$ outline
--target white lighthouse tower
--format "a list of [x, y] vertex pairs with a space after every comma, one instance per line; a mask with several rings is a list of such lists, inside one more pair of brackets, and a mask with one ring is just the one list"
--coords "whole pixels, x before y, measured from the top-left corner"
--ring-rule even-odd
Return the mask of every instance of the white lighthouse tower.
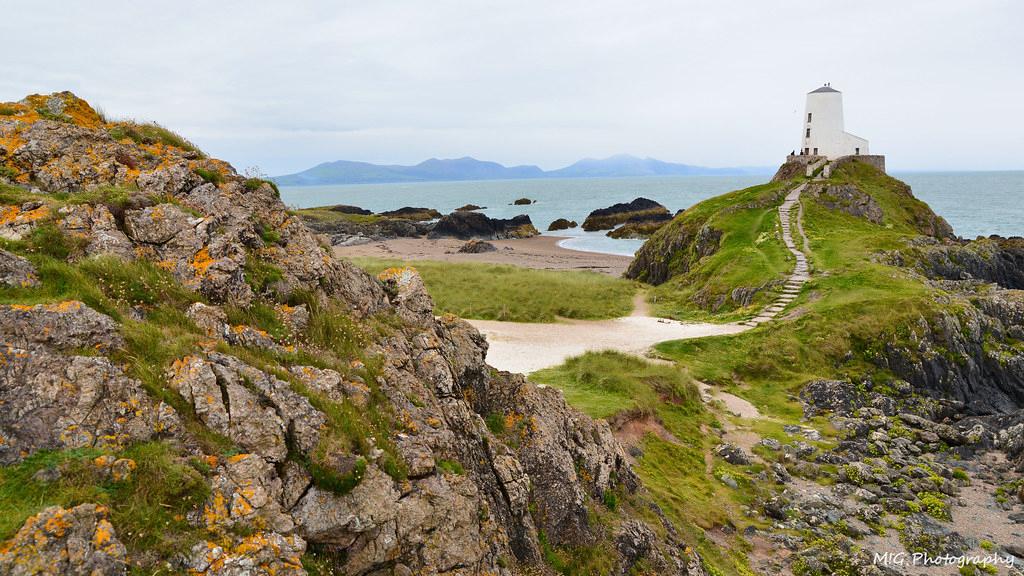
[[827, 84], [807, 94], [802, 137], [801, 154], [805, 156], [823, 156], [830, 161], [845, 156], [853, 156], [868, 155], [868, 141], [844, 131], [844, 127], [842, 93]]

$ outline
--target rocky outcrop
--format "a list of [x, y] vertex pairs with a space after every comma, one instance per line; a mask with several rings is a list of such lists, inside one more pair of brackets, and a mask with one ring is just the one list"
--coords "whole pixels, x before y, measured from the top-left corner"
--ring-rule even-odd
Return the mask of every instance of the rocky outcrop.
[[677, 221], [664, 226], [647, 241], [636, 254], [625, 274], [627, 278], [635, 279], [654, 284], [664, 283], [673, 276], [686, 273], [701, 258], [712, 255], [718, 250], [722, 234], [720, 230], [705, 224], [697, 227], [692, 223]]
[[659, 215], [670, 215], [669, 211], [661, 204], [645, 198], [637, 198], [627, 203], [618, 203], [606, 208], [598, 209], [591, 212], [583, 223], [582, 228], [587, 231], [608, 230], [633, 218], [655, 217]]
[[210, 428], [225, 435], [247, 450], [251, 450], [271, 462], [280, 462], [287, 456], [289, 443], [301, 453], [310, 452], [319, 442], [319, 430], [325, 421], [324, 416], [310, 405], [307, 399], [293, 391], [286, 382], [250, 366], [231, 356], [212, 353], [207, 360], [197, 357], [186, 357], [174, 363], [168, 384], [192, 405], [198, 417]]
[[380, 212], [379, 215], [388, 218], [401, 219], [415, 221], [420, 221], [433, 220], [441, 218], [442, 214], [435, 209], [422, 207], [411, 207], [407, 206], [395, 210]]
[[966, 242], [947, 241], [941, 242], [926, 238], [918, 239], [905, 249], [889, 253], [887, 262], [900, 266], [911, 266], [929, 278], [949, 280], [978, 280], [994, 283], [1008, 289], [1024, 289], [1024, 238], [1015, 237], [1007, 238], [993, 236]]
[[563, 218], [559, 218], [553, 221], [552, 221], [547, 230], [550, 231], [566, 230], [567, 229], [576, 228], [578, 225], [576, 221]]
[[93, 504], [82, 504], [70, 509], [51, 507], [28, 519], [12, 540], [0, 547], [0, 572], [13, 576], [33, 576], [43, 574], [78, 576], [118, 576], [127, 574], [126, 549], [117, 536], [107, 517], [107, 509]]
[[882, 224], [884, 216], [882, 208], [875, 199], [852, 184], [825, 185], [813, 184], [804, 192], [830, 210], [840, 211], [855, 217], [863, 218], [875, 224]]
[[608, 232], [606, 235], [612, 238], [621, 239], [641, 239], [649, 237], [660, 229], [667, 223], [673, 219], [672, 215], [666, 212], [664, 213], [651, 213], [640, 215], [632, 216], [622, 225]]
[[450, 237], [467, 240], [475, 238], [489, 240], [523, 238], [534, 236], [540, 234], [533, 225], [529, 216], [525, 215], [516, 216], [510, 219], [494, 219], [477, 212], [455, 212], [444, 216], [436, 223], [429, 233], [429, 237], [434, 238]]
[[475, 211], [484, 209], [486, 208], [473, 204], [467, 204], [455, 209], [455, 211]]
[[[647, 506], [646, 498], [608, 426], [569, 407], [557, 389], [535, 387], [520, 376], [496, 373], [484, 361], [488, 343], [472, 326], [451, 316], [436, 317], [421, 278], [409, 269], [389, 269], [376, 278], [332, 257], [296, 215], [288, 213], [271, 184], [242, 176], [158, 128], [105, 123], [70, 96], [57, 96], [65, 121], [57, 122], [27, 104], [0, 118], [0, 160], [20, 182], [38, 181], [46, 199], [1, 206], [0, 231], [36, 243], [34, 230], [71, 237], [66, 265], [86, 299], [109, 316], [78, 302], [0, 306], [0, 465], [36, 465], [26, 458], [43, 450], [55, 451], [69, 466], [41, 469], [38, 482], [51, 481], [83, 462], [90, 466], [82, 493], [106, 493], [111, 484], [165, 480], [146, 466], [185, 466], [203, 490], [194, 505], [161, 527], [195, 546], [152, 550], [134, 529], [126, 549], [113, 554], [119, 570], [183, 569], [195, 574], [302, 574], [307, 545], [326, 570], [356, 574], [504, 574], [544, 570], [544, 547], [600, 550], [623, 572], [642, 564], [668, 574], [700, 574], [700, 562], [661, 515], [650, 525], [631, 506]], [[0, 546], [0, 563], [16, 550], [55, 552], [47, 565], [57, 574], [106, 573], [95, 546], [113, 541], [82, 528], [84, 543], [54, 532], [41, 541], [33, 518], [16, 538]], [[460, 212], [437, 224], [456, 236], [511, 237], [536, 234], [527, 216], [495, 221], [475, 212]], [[128, 297], [108, 269], [83, 258], [94, 253], [149, 262], [146, 277], [129, 287], [143, 297]], [[131, 451], [152, 446], [165, 451], [166, 460], [147, 462]], [[614, 509], [615, 495], [629, 495], [630, 506]], [[42, 528], [50, 531], [55, 512], [45, 511]], [[64, 290], [44, 273], [44, 289]], [[82, 456], [82, 448], [103, 452], [100, 457]], [[10, 248], [24, 258], [22, 242]]]
[[534, 203], [537, 201], [524, 197], [524, 198], [515, 199], [512, 205], [529, 205]]

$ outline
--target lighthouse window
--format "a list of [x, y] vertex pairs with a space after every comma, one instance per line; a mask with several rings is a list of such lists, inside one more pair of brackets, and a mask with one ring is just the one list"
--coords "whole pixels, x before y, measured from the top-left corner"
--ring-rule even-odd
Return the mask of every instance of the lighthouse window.
[[808, 113], [807, 116], [807, 122], [810, 123], [811, 123], [812, 119], [812, 113]]
[[809, 138], [811, 133], [810, 127], [806, 129], [805, 137]]

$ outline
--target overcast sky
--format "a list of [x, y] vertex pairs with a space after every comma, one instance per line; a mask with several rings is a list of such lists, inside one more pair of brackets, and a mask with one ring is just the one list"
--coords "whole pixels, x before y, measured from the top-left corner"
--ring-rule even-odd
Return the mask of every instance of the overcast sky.
[[799, 141], [805, 93], [825, 82], [844, 92], [847, 130], [870, 140], [872, 152], [885, 154], [891, 169], [1024, 169], [1024, 3], [1012, 0], [694, 2], [641, 0], [560, 2], [552, 0], [291, 1], [35, 2], [0, 0], [5, 56], [0, 62], [0, 101], [17, 100], [29, 93], [72, 90], [113, 116], [159, 121], [240, 169], [255, 165], [274, 176], [335, 159], [411, 164], [429, 157], [471, 157], [555, 168], [579, 159], [625, 153], [699, 165], [777, 165]]

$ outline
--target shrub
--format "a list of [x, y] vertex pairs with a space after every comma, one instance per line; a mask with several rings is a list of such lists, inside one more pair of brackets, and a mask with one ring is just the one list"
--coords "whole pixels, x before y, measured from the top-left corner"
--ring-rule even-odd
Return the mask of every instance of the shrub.
[[193, 170], [194, 172], [207, 182], [218, 186], [222, 184], [224, 180], [222, 174], [215, 170], [210, 170], [198, 167]]
[[0, 106], [0, 116], [11, 116], [16, 115], [19, 111], [15, 108], [6, 106]]
[[436, 463], [437, 469], [445, 473], [457, 475], [463, 475], [465, 472], [463, 467], [460, 462], [453, 460], [439, 459]]

